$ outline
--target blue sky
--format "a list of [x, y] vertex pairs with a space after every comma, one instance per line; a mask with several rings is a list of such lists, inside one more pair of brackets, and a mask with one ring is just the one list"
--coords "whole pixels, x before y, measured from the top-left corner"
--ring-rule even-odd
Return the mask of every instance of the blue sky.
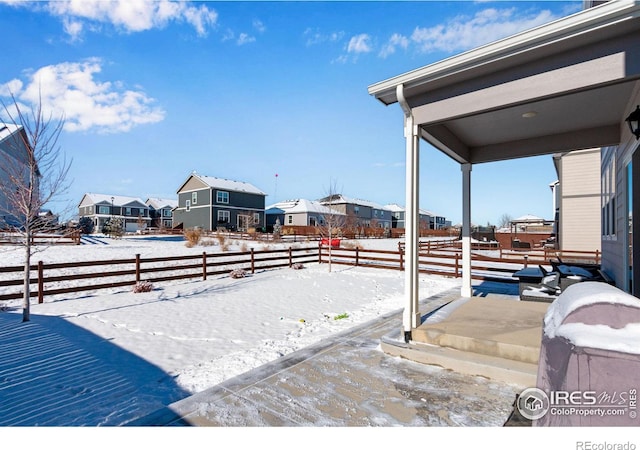
[[[73, 183], [63, 199], [76, 206], [85, 192], [150, 197], [176, 198], [176, 191], [191, 172], [249, 182], [267, 193], [266, 205], [290, 198], [322, 198], [334, 184], [344, 195], [376, 202], [405, 204], [405, 169], [402, 115], [398, 105], [385, 107], [366, 92], [369, 85], [520, 31], [580, 11], [582, 1], [510, 2], [425, 1], [421, 2], [225, 2], [111, 1], [99, 0], [36, 2], [0, 0], [0, 33], [5, 44], [0, 59], [0, 99], [7, 104], [11, 91], [22, 106], [31, 108], [40, 88], [43, 105], [55, 115], [65, 114], [65, 129], [58, 142], [68, 158], [73, 160], [69, 177]], [[548, 185], [557, 178], [550, 156], [473, 166], [472, 177], [472, 222], [496, 224], [504, 213], [516, 217], [529, 213], [552, 219], [552, 197]], [[424, 142], [421, 146], [421, 206], [458, 223], [461, 219], [461, 174], [459, 165]]]

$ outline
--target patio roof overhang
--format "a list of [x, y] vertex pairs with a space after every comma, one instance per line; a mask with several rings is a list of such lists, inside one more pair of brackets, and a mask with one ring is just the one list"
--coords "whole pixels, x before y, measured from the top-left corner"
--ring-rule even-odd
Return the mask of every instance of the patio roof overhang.
[[635, 107], [630, 100], [640, 87], [640, 3], [627, 0], [606, 3], [559, 20], [369, 86], [369, 93], [387, 105], [398, 102], [397, 88], [401, 86], [415, 123], [419, 128], [419, 136], [460, 163], [481, 163], [581, 149], [617, 145], [626, 126], [624, 119]]

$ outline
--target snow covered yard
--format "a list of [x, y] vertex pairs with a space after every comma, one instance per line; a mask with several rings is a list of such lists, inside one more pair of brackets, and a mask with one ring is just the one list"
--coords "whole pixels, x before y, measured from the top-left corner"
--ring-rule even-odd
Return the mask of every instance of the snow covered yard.
[[[127, 378], [137, 380], [137, 387], [149, 392], [128, 406], [130, 414], [146, 412], [217, 384], [227, 379], [384, 314], [402, 308], [404, 274], [399, 271], [333, 265], [331, 273], [326, 264], [313, 263], [298, 271], [289, 268], [260, 271], [245, 278], [233, 279], [228, 276], [211, 277], [205, 281], [163, 283], [150, 292], [135, 294], [129, 289], [85, 293], [75, 298], [47, 300], [42, 304], [33, 304], [31, 311], [33, 323], [73, 341], [91, 342], [85, 346], [91, 356], [104, 363], [125, 364], [131, 373]], [[180, 255], [203, 252], [203, 247], [187, 248], [181, 240], [141, 237], [113, 241], [107, 244], [49, 247], [34, 258], [56, 262], [127, 257], [138, 252], [145, 256]], [[421, 297], [425, 298], [460, 284], [456, 279], [423, 275], [421, 279]], [[14, 302], [0, 314], [3, 333], [9, 333], [18, 325], [21, 309], [18, 302]], [[20, 250], [2, 248], [1, 252], [6, 265], [19, 265]], [[95, 416], [85, 415], [77, 425], [106, 423], [99, 417], [105, 411], [95, 410]], [[363, 243], [372, 246], [397, 246], [397, 241], [371, 240]], [[27, 342], [34, 347], [44, 338], [35, 335]], [[41, 359], [42, 353], [33, 352], [34, 364]], [[39, 349], [50, 356], [52, 349]]]

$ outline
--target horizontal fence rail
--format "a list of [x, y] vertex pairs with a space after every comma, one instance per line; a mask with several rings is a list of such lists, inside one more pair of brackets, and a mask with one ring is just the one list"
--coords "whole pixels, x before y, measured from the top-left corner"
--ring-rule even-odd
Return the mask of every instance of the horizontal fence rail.
[[[293, 248], [274, 250], [255, 250], [210, 254], [206, 253], [183, 256], [159, 257], [143, 258], [139, 255], [125, 259], [46, 264], [41, 261], [31, 267], [31, 297], [37, 297], [39, 303], [43, 302], [45, 296], [49, 296], [122, 287], [132, 287], [140, 281], [147, 281], [151, 283], [198, 278], [204, 280], [209, 276], [229, 274], [232, 270], [241, 269], [251, 273], [260, 270], [293, 266], [296, 263], [318, 262], [318, 248], [313, 246], [305, 248]], [[0, 267], [0, 301], [23, 298], [24, 266]], [[20, 289], [10, 289], [13, 285]], [[13, 277], [9, 274], [20, 274]]]
[[[257, 270], [291, 267], [296, 263], [309, 263], [314, 262], [396, 270], [405, 270], [404, 245], [400, 244], [397, 250], [381, 250], [365, 249], [323, 245], [321, 240], [318, 245], [294, 248], [271, 250], [255, 250], [218, 253], [206, 253], [181, 256], [143, 258], [139, 255], [125, 259], [60, 263], [45, 263], [41, 261], [31, 267], [31, 297], [37, 298], [39, 303], [43, 302], [45, 296], [50, 296], [132, 286], [141, 281], [156, 282], [196, 279], [206, 280], [208, 276], [229, 274], [232, 270], [240, 269], [253, 273]], [[473, 280], [517, 282], [512, 274], [529, 265], [543, 265], [548, 267], [551, 261], [560, 259], [564, 262], [599, 264], [600, 260], [599, 252], [533, 250], [528, 252], [505, 250], [486, 252], [479, 249], [472, 252], [471, 268]], [[462, 257], [456, 241], [446, 240], [420, 243], [419, 258], [419, 272], [456, 278], [462, 276]], [[0, 267], [0, 301], [19, 299], [23, 297], [24, 266]]]
[[[526, 252], [519, 251], [493, 250], [498, 256], [487, 256], [480, 251], [487, 248], [480, 246], [472, 253], [471, 264], [472, 279], [488, 281], [513, 282], [519, 281], [512, 277], [514, 273], [531, 265], [543, 265], [551, 270], [550, 263], [553, 259], [569, 263], [600, 264], [600, 251], [557, 251], [545, 250]], [[398, 270], [404, 270], [405, 264], [404, 246], [402, 242], [398, 247], [398, 251], [390, 251], [343, 248], [330, 248], [326, 246], [320, 246], [319, 262], [328, 262], [331, 254], [331, 263], [338, 264]], [[457, 277], [462, 277], [462, 257], [458, 242], [449, 240], [421, 242], [418, 261], [420, 273]]]

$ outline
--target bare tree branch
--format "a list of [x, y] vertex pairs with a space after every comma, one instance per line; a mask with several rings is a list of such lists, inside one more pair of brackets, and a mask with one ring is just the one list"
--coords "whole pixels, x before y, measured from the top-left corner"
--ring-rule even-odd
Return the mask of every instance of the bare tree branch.
[[34, 236], [38, 233], [51, 232], [56, 225], [40, 217], [40, 213], [47, 204], [68, 190], [67, 178], [71, 164], [65, 157], [58, 145], [58, 139], [63, 129], [64, 119], [53, 120], [52, 114], [45, 118], [41, 100], [31, 110], [23, 111], [12, 93], [12, 104], [7, 106], [1, 99], [0, 103], [8, 119], [8, 123], [0, 123], [0, 127], [8, 136], [0, 142], [0, 220], [0, 226], [19, 236], [19, 244], [25, 248], [24, 275], [23, 321], [28, 321], [30, 314], [30, 268], [31, 256], [37, 249], [33, 246]]

